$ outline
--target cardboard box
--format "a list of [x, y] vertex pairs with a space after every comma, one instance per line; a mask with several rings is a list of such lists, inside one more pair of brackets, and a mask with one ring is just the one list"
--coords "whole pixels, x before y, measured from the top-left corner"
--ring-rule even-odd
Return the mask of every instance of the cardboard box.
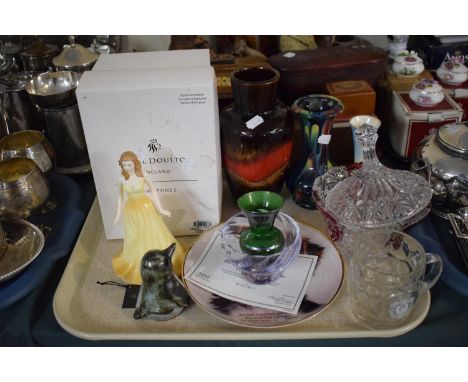
[[94, 66], [92, 71], [113, 70], [139, 70], [165, 68], [181, 68], [197, 66], [209, 66], [210, 62], [209, 49], [195, 49], [190, 51], [184, 50], [163, 51], [149, 52], [124, 53], [114, 54], [101, 54]]
[[464, 112], [462, 120], [468, 120], [468, 81], [466, 81], [462, 84], [458, 85], [451, 85], [445, 84], [442, 82], [439, 83], [444, 87], [445, 92], [455, 100], [460, 106]]
[[468, 62], [468, 42], [459, 42], [443, 43], [436, 36], [430, 35], [416, 35], [411, 37], [408, 48], [410, 50], [415, 50], [421, 58], [423, 58], [426, 68], [433, 70], [435, 70], [446, 60], [456, 58], [460, 62]]
[[446, 95], [444, 100], [439, 104], [430, 108], [417, 105], [410, 99], [408, 92], [393, 92], [392, 97], [393, 101], [391, 125], [389, 133], [390, 142], [392, 147], [397, 154], [404, 158], [411, 159], [414, 151], [422, 139], [442, 126], [451, 123], [458, 123], [462, 121], [463, 110], [450, 96]]
[[[179, 59], [185, 63], [185, 67], [164, 68], [164, 53], [156, 52], [159, 68], [152, 69], [136, 57], [119, 61], [117, 54], [108, 56], [95, 70], [83, 73], [77, 92], [78, 101], [107, 239], [123, 238], [123, 227], [113, 225], [118, 198], [118, 186], [122, 176], [118, 160], [123, 152], [132, 151], [139, 157], [146, 177], [152, 182], [158, 194], [162, 207], [172, 213], [171, 217], [162, 216], [168, 227], [174, 235], [194, 235], [219, 223], [221, 211], [221, 163], [217, 98], [215, 75], [206, 56], [207, 65], [200, 65], [199, 51], [185, 51], [184, 56], [179, 52]], [[145, 54], [147, 61], [155, 62], [149, 55]], [[167, 66], [172, 62], [169, 57]], [[193, 53], [196, 59], [191, 60]]]

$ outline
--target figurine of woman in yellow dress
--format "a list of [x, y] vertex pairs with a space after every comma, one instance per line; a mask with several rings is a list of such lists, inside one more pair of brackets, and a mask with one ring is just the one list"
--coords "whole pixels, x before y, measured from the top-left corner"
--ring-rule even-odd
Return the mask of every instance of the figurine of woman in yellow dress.
[[[112, 259], [113, 268], [115, 273], [129, 283], [134, 284], [141, 284], [140, 265], [142, 257], [151, 249], [164, 249], [176, 242], [175, 252], [172, 258], [173, 271], [181, 277], [183, 262], [186, 252], [168, 229], [159, 214], [160, 213], [170, 217], [171, 213], [161, 207], [156, 191], [150, 181], [144, 177], [141, 164], [137, 156], [132, 151], [126, 151], [120, 157], [119, 164], [122, 170], [123, 179], [120, 180], [117, 213], [114, 224], [119, 224], [123, 206], [124, 229], [124, 246], [122, 251]], [[145, 184], [151, 192], [151, 196], [145, 195]]]

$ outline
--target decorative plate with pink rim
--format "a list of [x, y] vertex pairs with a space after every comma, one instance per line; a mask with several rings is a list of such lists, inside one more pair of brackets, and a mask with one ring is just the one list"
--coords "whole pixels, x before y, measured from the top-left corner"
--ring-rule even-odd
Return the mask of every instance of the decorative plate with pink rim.
[[[246, 305], [221, 297], [194, 284], [184, 278], [185, 283], [190, 295], [197, 305], [209, 313], [218, 318], [236, 325], [255, 328], [271, 328], [292, 325], [313, 317], [322, 311], [332, 303], [342, 286], [344, 275], [344, 269], [342, 257], [334, 245], [326, 236], [316, 229], [303, 223], [298, 222], [302, 235], [301, 254], [318, 256], [317, 264], [303, 300], [301, 304], [297, 315]], [[205, 233], [197, 240], [189, 251], [184, 264], [184, 276], [186, 275], [202, 253], [212, 236], [220, 226]]]

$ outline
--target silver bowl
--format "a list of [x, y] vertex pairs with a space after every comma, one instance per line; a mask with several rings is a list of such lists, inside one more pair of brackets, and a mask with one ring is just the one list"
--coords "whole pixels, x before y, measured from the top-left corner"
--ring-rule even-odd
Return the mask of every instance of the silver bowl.
[[43, 173], [47, 173], [55, 166], [55, 153], [51, 145], [41, 132], [34, 130], [25, 130], [8, 135], [0, 140], [0, 160], [19, 157], [26, 157], [34, 160], [37, 165]]
[[2, 256], [0, 256], [0, 283], [5, 281], [13, 277], [23, 270], [33, 261], [37, 258], [44, 246], [44, 237], [39, 228], [28, 222], [22, 219], [14, 220], [5, 219], [0, 221], [3, 228], [4, 237], [7, 244]]
[[22, 63], [25, 70], [36, 71], [43, 71], [47, 70], [52, 67], [52, 59], [58, 52], [58, 46], [51, 44], [45, 44], [41, 41], [37, 41], [28, 46], [24, 47], [23, 51], [19, 54], [21, 58]]
[[59, 71], [57, 72], [48, 72], [40, 74], [29, 81], [26, 86], [26, 91], [34, 102], [40, 107], [45, 108], [61, 108], [76, 103], [76, 97], [75, 92], [82, 74], [68, 71]]
[[45, 176], [41, 171], [33, 160], [28, 158], [13, 158], [0, 162], [0, 217], [13, 219], [18, 218], [25, 218], [36, 212], [40, 212], [42, 207], [46, 205], [50, 195], [50, 189], [49, 184]]

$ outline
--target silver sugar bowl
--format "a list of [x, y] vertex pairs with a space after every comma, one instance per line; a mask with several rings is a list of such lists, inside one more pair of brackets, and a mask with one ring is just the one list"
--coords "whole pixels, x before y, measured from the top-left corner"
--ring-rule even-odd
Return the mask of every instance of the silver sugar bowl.
[[459, 124], [448, 124], [443, 126], [434, 134], [429, 135], [421, 141], [416, 151], [416, 159], [411, 166], [411, 170], [425, 177], [430, 183], [433, 195], [432, 200], [432, 212], [437, 215], [447, 219], [447, 213], [456, 212], [459, 208], [468, 207], [468, 122], [463, 122]]

